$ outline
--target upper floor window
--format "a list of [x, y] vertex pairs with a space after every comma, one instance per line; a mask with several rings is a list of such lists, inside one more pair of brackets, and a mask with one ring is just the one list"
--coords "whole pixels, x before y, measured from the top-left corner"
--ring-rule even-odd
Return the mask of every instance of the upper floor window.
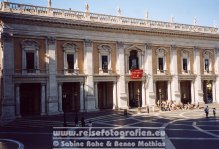
[[182, 66], [181, 64], [182, 68], [182, 73], [184, 73], [185, 74], [190, 72], [190, 51], [188, 50], [183, 49], [182, 51], [181, 49], [181, 58]]
[[157, 60], [157, 69], [158, 67], [157, 72], [160, 73], [164, 73], [166, 70], [166, 50], [161, 48], [160, 48], [156, 50]]
[[136, 50], [132, 50], [131, 52], [130, 50], [129, 63], [129, 70], [135, 69], [139, 69], [138, 53], [138, 51]]
[[66, 43], [63, 45], [64, 57], [64, 73], [67, 74], [78, 74], [79, 69], [78, 66], [78, 48], [75, 44], [71, 43]]
[[188, 70], [188, 63], [186, 58], [183, 58], [183, 69], [186, 73]]
[[39, 45], [36, 41], [32, 40], [24, 40], [24, 42], [23, 40], [21, 44], [22, 46], [22, 73], [38, 73], [39, 71]]
[[204, 62], [204, 68], [206, 72], [209, 72], [209, 59], [205, 59]]
[[158, 68], [162, 73], [164, 70], [164, 62], [163, 58], [158, 58], [158, 64], [159, 68]]
[[109, 45], [102, 44], [104, 45], [100, 45], [98, 48], [99, 52], [99, 73], [111, 73], [112, 69], [111, 71], [111, 50]]
[[203, 58], [204, 62], [203, 60], [204, 66], [204, 73], [208, 73], [207, 74], [211, 72], [212, 71], [211, 56], [212, 52], [208, 50], [205, 50], [203, 54]]
[[26, 68], [29, 72], [29, 70], [34, 70], [35, 68], [35, 63], [34, 65], [35, 57], [34, 59], [35, 55], [34, 57], [34, 52], [26, 52]]

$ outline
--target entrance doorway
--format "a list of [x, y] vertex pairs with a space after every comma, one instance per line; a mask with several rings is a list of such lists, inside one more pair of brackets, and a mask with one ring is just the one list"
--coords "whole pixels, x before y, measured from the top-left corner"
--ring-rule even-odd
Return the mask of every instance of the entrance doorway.
[[21, 115], [24, 116], [36, 115], [40, 115], [41, 107], [41, 84], [37, 83], [27, 83], [25, 84], [21, 84], [20, 87], [20, 105]]
[[160, 105], [163, 101], [167, 101], [168, 99], [168, 82], [166, 81], [157, 81], [156, 84], [156, 98], [157, 96], [156, 101], [156, 103], [159, 107]]
[[99, 82], [98, 85], [98, 108], [101, 109], [112, 109], [113, 107], [113, 82]]
[[203, 86], [204, 100], [205, 103], [212, 103], [213, 102], [212, 89], [212, 80], [204, 80], [203, 82]]
[[191, 81], [181, 81], [180, 83], [181, 97], [181, 102], [184, 104], [191, 103]]
[[131, 81], [128, 83], [129, 95], [129, 104], [130, 108], [138, 107], [140, 106], [141, 108], [142, 104], [142, 82], [138, 81]]
[[68, 112], [78, 111], [80, 108], [80, 83], [78, 82], [74, 82], [72, 83], [63, 83], [62, 92], [63, 97], [62, 98], [63, 111]]

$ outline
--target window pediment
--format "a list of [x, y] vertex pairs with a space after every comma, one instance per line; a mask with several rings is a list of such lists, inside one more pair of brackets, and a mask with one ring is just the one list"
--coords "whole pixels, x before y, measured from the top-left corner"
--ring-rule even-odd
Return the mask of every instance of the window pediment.
[[156, 51], [156, 54], [160, 57], [164, 57], [166, 54], [166, 49], [162, 48], [158, 48]]
[[78, 47], [73, 43], [70, 43], [68, 42], [63, 45], [63, 49], [65, 52], [72, 53], [76, 53], [78, 51]]
[[182, 49], [181, 52], [183, 58], [188, 58], [190, 55], [190, 51], [186, 49]]
[[111, 49], [109, 45], [101, 44], [103, 45], [99, 45], [98, 48], [99, 53], [108, 55], [111, 51]]
[[38, 50], [39, 48], [39, 43], [37, 41], [33, 40], [25, 39], [27, 40], [23, 40], [21, 43], [23, 51], [24, 50]]

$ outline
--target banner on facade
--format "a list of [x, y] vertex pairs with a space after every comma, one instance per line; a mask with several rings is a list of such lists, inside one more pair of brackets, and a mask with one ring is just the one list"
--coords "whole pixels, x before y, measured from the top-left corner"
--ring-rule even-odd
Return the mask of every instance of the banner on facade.
[[131, 70], [131, 79], [141, 79], [143, 75], [143, 70], [141, 69], [133, 69], [135, 70]]

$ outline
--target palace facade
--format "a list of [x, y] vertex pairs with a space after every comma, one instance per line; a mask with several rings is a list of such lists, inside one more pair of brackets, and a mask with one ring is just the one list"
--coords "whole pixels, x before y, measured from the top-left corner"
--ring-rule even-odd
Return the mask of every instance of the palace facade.
[[156, 106], [159, 102], [166, 101], [174, 101], [177, 103], [191, 103], [193, 104], [219, 102], [219, 39], [218, 28], [194, 25], [189, 25], [170, 22], [153, 21], [146, 19], [139, 19], [123, 17], [121, 15], [115, 16], [91, 13], [87, 5], [85, 12], [59, 9], [6, 2], [2, 2], [0, 12], [1, 27], [0, 25], [1, 39], [0, 54], [1, 100], [0, 109], [2, 118], [12, 118], [29, 115], [47, 115], [62, 113], [64, 106], [67, 112], [76, 111], [92, 111], [100, 109], [126, 109], [136, 107]]

